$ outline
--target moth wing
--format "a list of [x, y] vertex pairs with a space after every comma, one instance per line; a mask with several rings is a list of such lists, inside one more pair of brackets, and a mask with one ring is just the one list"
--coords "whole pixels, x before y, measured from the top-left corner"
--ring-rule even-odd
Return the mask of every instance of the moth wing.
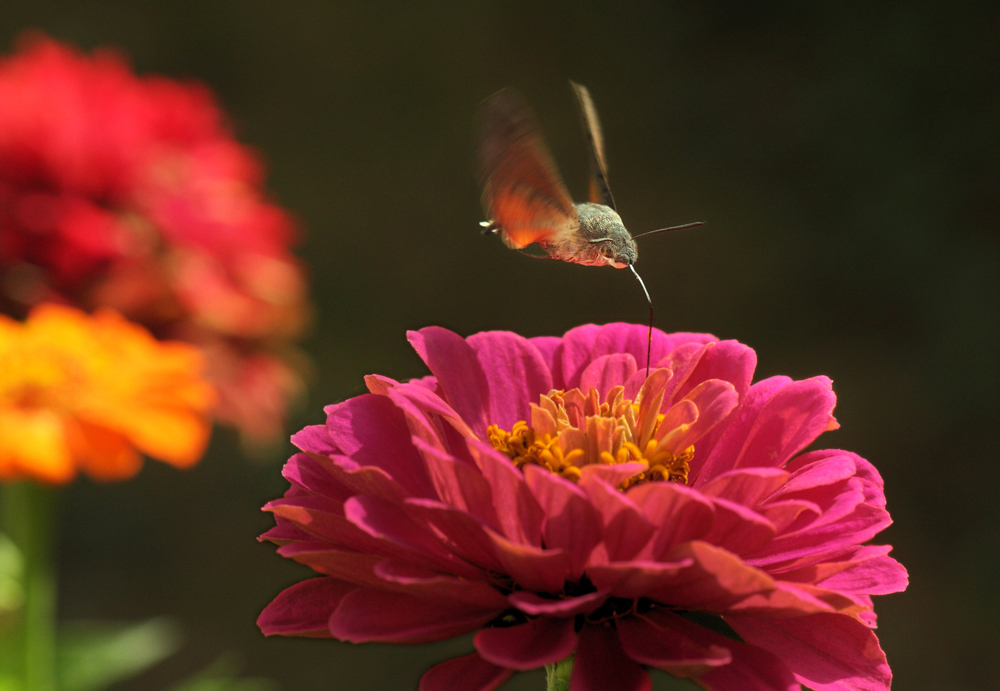
[[506, 245], [518, 250], [534, 242], [544, 243], [546, 238], [578, 223], [579, 219], [570, 196], [541, 135], [534, 115], [521, 96], [513, 89], [504, 89], [486, 100], [476, 121], [476, 143], [480, 181], [483, 187], [483, 204], [486, 215], [499, 230]]
[[587, 88], [577, 83], [570, 81], [580, 105], [584, 128], [588, 141], [590, 157], [591, 175], [589, 191], [589, 202], [603, 204], [615, 210], [615, 204], [607, 180], [603, 137], [596, 109]]

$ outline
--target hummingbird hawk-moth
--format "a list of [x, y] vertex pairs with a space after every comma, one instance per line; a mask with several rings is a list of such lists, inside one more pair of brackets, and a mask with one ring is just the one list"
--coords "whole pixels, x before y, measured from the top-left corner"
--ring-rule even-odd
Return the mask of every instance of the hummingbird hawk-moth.
[[649, 234], [700, 226], [700, 221], [631, 236], [617, 211], [607, 180], [603, 138], [596, 110], [587, 87], [570, 81], [578, 100], [588, 144], [591, 171], [588, 202], [574, 203], [557, 169], [532, 112], [520, 95], [512, 89], [503, 89], [484, 102], [476, 123], [476, 139], [479, 177], [483, 188], [483, 204], [488, 220], [481, 223], [484, 234], [499, 234], [506, 246], [520, 250], [535, 242], [552, 258], [589, 266], [628, 267], [640, 282], [650, 307], [650, 340], [652, 324], [652, 303], [643, 281], [633, 266], [639, 257], [635, 239]]

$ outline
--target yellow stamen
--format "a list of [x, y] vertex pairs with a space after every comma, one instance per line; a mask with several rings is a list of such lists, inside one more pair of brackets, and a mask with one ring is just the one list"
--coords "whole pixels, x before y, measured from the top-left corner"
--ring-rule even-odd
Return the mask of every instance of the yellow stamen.
[[[661, 481], [686, 483], [694, 450], [693, 445], [676, 454], [660, 446], [657, 433], [665, 415], [659, 414], [644, 427], [652, 430], [651, 437], [642, 449], [637, 444], [643, 425], [638, 419], [640, 406], [623, 397], [623, 387], [614, 387], [603, 403], [593, 388], [587, 395], [577, 390], [553, 391], [542, 397], [539, 406], [533, 406], [533, 420], [544, 432], [540, 433], [525, 421], [517, 421], [509, 432], [493, 424], [487, 430], [487, 437], [492, 446], [509, 457], [519, 469], [530, 463], [575, 482], [582, 476], [581, 468], [589, 464], [616, 465], [639, 462], [648, 468], [618, 484], [621, 491], [644, 482]], [[611, 419], [613, 423], [610, 427], [608, 422], [586, 424], [593, 418]], [[661, 440], [667, 435], [659, 435]]]

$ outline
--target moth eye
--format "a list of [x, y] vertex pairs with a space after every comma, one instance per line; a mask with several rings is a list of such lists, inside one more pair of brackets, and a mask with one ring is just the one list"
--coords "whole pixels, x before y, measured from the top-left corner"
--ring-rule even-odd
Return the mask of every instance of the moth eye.
[[601, 252], [605, 258], [612, 258], [613, 254], [613, 252], [611, 248], [607, 246], [606, 246], [601, 249]]

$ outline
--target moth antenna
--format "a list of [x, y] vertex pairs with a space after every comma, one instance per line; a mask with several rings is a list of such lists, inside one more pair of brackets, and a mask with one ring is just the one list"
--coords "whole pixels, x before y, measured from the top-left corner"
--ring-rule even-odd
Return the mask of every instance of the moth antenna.
[[662, 232], [687, 229], [703, 226], [705, 222], [693, 222], [690, 223], [664, 228], [648, 231], [635, 236], [634, 235], [632, 240], [645, 236]]
[[648, 302], [649, 308], [649, 324], [647, 342], [647, 352], [646, 373], [646, 377], [649, 377], [653, 320], [653, 308], [650, 296], [643, 281], [631, 263], [629, 267], [640, 283]]

